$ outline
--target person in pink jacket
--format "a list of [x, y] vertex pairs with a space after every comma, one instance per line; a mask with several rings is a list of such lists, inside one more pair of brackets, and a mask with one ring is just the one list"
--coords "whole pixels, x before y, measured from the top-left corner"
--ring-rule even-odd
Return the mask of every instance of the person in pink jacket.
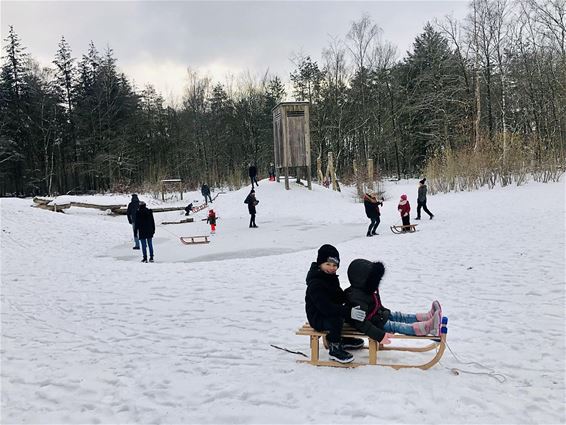
[[[403, 226], [407, 226], [410, 225], [410, 205], [406, 194], [402, 194], [398, 206], [398, 210], [401, 216]], [[404, 227], [403, 232], [409, 231], [409, 227]]]

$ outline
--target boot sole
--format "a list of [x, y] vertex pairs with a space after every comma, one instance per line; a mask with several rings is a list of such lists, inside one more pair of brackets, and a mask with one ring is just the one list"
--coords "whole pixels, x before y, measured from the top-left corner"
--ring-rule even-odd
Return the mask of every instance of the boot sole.
[[338, 358], [333, 356], [329, 356], [329, 359], [343, 364], [351, 363], [354, 359], [353, 357], [349, 359], [345, 360], [346, 359], [338, 359]]

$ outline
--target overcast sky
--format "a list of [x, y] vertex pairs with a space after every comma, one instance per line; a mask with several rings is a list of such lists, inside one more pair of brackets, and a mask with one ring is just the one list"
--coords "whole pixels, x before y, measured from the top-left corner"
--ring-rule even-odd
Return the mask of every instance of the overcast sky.
[[1, 1], [0, 6], [2, 44], [11, 24], [30, 54], [43, 64], [49, 64], [53, 59], [62, 35], [70, 45], [74, 57], [80, 58], [85, 52], [91, 39], [100, 53], [109, 45], [114, 51], [120, 69], [135, 81], [137, 88], [151, 82], [167, 98], [179, 98], [185, 84], [187, 67], [209, 75], [215, 80], [224, 81], [227, 74], [236, 75], [248, 71], [257, 76], [268, 70], [286, 81], [294, 66], [290, 59], [298, 52], [310, 55], [314, 60], [320, 60], [322, 50], [329, 45], [332, 38], [345, 39], [352, 22], [359, 20], [365, 12], [383, 30], [382, 38], [397, 46], [399, 56], [403, 56], [428, 21], [450, 15], [460, 20], [464, 18], [468, 10], [468, 2], [459, 0], [446, 1], [286, 1], [282, 2], [206, 1], [101, 1], [95, 2], [73, 1]]

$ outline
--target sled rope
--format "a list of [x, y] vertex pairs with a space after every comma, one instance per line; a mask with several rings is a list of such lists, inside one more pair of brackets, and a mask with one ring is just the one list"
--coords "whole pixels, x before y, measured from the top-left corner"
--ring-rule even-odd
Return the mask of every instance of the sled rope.
[[500, 383], [504, 383], [507, 379], [505, 375], [496, 372], [492, 369], [478, 362], [473, 361], [469, 362], [462, 361], [454, 352], [446, 342], [446, 346], [455, 359], [460, 363], [467, 365], [474, 365], [481, 368], [488, 370], [490, 372], [475, 372], [458, 368], [450, 368], [445, 366], [440, 362], [439, 362], [445, 369], [450, 370], [453, 374], [457, 375], [461, 373], [471, 374], [476, 375], [485, 375], [490, 377], [494, 379]]
[[308, 358], [308, 356], [306, 354], [299, 351], [294, 351], [281, 347], [271, 344], [270, 345], [271, 347], [284, 351], [294, 354], [302, 355], [304, 357]]

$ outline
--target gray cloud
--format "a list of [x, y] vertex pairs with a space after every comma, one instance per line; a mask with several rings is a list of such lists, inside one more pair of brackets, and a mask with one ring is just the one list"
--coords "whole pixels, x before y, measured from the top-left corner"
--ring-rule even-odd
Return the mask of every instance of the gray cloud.
[[218, 72], [241, 72], [246, 69], [259, 74], [268, 69], [286, 80], [293, 66], [289, 59], [294, 52], [302, 51], [318, 60], [323, 48], [328, 46], [330, 37], [344, 38], [352, 23], [366, 13], [383, 29], [382, 37], [397, 46], [401, 55], [409, 48], [416, 35], [421, 32], [426, 21], [452, 14], [462, 19], [467, 10], [467, 3], [462, 1], [328, 2], [317, 1], [255, 2], [233, 1], [229, 2], [111, 1], [87, 2], [27, 2], [3, 1], [0, 20], [2, 39], [6, 37], [9, 25], [13, 25], [31, 55], [44, 63], [49, 63], [54, 57], [60, 39], [63, 34], [71, 47], [75, 57], [79, 57], [86, 52], [91, 39], [101, 52], [109, 45], [114, 51], [120, 67], [140, 85], [151, 82], [160, 90], [177, 92], [182, 88], [184, 68], [189, 67], [210, 72], [219, 79]]

